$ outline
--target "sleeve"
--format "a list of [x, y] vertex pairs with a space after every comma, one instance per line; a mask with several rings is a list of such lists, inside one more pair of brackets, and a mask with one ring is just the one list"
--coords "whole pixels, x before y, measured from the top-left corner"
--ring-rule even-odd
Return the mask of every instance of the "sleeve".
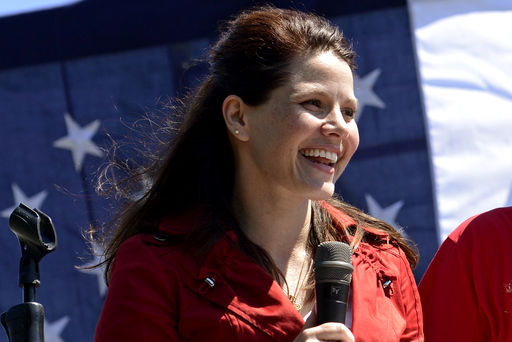
[[465, 256], [461, 246], [449, 237], [443, 243], [425, 273], [420, 283], [419, 288], [424, 313], [425, 335], [428, 341], [482, 341], [486, 338], [481, 335], [478, 316], [477, 296], [472, 285], [470, 258]]
[[404, 317], [406, 321], [406, 327], [399, 340], [403, 342], [407, 341], [410, 342], [414, 341], [423, 342], [424, 340], [423, 325], [423, 318], [421, 302], [416, 282], [409, 263], [404, 253], [400, 248], [400, 288], [404, 311]]
[[177, 318], [178, 304], [175, 285], [173, 285], [173, 279], [178, 279], [169, 274], [169, 270], [164, 268], [161, 262], [149, 246], [145, 245], [140, 238], [132, 238], [123, 243], [116, 255], [113, 265], [108, 293], [95, 332], [95, 342], [120, 341], [126, 342], [133, 341], [171, 342], [180, 340], [177, 331]]

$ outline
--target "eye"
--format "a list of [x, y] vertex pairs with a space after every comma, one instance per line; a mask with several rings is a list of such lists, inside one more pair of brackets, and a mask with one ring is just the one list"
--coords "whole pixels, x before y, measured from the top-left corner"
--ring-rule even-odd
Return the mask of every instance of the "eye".
[[310, 100], [304, 101], [300, 104], [302, 105], [306, 108], [310, 110], [317, 111], [321, 108], [322, 104], [320, 100], [316, 99], [312, 99]]
[[352, 108], [343, 108], [342, 111], [343, 115], [348, 118], [350, 119], [348, 120], [354, 119], [354, 118], [356, 114], [356, 110]]

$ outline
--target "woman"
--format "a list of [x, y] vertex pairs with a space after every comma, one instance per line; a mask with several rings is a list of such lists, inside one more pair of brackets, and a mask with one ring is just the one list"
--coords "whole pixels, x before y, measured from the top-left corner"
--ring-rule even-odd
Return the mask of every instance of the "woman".
[[[319, 17], [299, 12], [265, 7], [242, 13], [228, 24], [210, 54], [210, 74], [183, 108], [184, 121], [165, 153], [146, 173], [154, 180], [151, 188], [140, 200], [125, 207], [115, 225], [115, 231], [106, 249], [106, 274], [109, 290], [97, 328], [95, 341], [318, 341], [423, 341], [420, 301], [411, 269], [418, 257], [393, 228], [332, 197], [336, 182], [358, 146], [359, 138], [354, 116], [358, 107], [353, 88], [354, 53], [338, 29]], [[329, 240], [344, 241], [352, 245], [354, 269], [349, 323], [326, 323], [315, 327], [315, 298], [311, 262], [318, 244]]]

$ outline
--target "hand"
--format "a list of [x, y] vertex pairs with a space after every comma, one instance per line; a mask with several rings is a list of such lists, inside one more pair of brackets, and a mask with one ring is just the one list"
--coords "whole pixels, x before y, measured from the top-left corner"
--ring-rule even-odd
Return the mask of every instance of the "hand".
[[341, 323], [337, 323], [329, 322], [321, 325], [305, 329], [298, 335], [294, 342], [305, 342], [328, 341], [354, 342], [355, 339], [351, 331], [345, 325]]

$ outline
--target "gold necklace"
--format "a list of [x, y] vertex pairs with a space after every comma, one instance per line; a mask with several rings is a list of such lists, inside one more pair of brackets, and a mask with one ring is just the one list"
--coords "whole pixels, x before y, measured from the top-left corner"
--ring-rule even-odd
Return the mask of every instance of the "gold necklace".
[[[303, 285], [304, 281], [304, 279], [307, 279], [310, 272], [311, 267], [312, 263], [310, 259], [309, 261], [307, 270], [303, 278], [303, 275], [304, 267], [307, 259], [308, 260], [309, 259], [307, 255], [306, 256], [301, 266], [301, 268], [297, 282], [297, 284], [293, 295], [288, 293], [288, 297], [298, 312], [302, 309], [302, 305], [299, 301], [298, 297]], [[289, 289], [288, 285], [286, 289]]]

